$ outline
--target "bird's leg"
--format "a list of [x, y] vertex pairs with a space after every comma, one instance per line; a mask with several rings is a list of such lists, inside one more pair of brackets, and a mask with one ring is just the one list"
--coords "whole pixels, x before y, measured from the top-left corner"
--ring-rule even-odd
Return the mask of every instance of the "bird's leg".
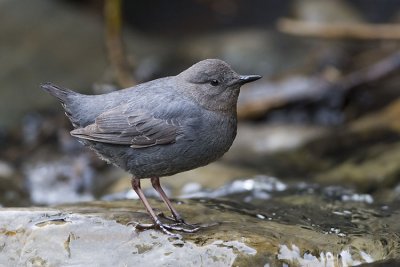
[[131, 180], [131, 184], [133, 189], [137, 194], [145, 207], [147, 211], [150, 215], [154, 223], [153, 225], [145, 224], [135, 224], [137, 228], [144, 229], [154, 228], [158, 228], [160, 229], [166, 234], [176, 238], [180, 238], [181, 236], [180, 235], [171, 233], [169, 230], [175, 230], [179, 231], [188, 232], [190, 233], [199, 230], [197, 229], [185, 229], [181, 227], [178, 227], [174, 225], [163, 224], [154, 212], [146, 198], [141, 188], [140, 183], [140, 179], [133, 177]]
[[164, 202], [165, 203], [172, 214], [175, 220], [178, 224], [174, 225], [176, 226], [180, 224], [182, 225], [186, 225], [192, 227], [191, 231], [195, 232], [196, 231], [200, 229], [200, 227], [198, 227], [195, 225], [187, 224], [173, 206], [171, 202], [162, 188], [160, 184], [159, 177], [154, 177], [150, 179], [153, 187], [159, 194]]
[[172, 214], [176, 222], [180, 223], [184, 223], [184, 221], [181, 216], [172, 205], [166, 194], [162, 188], [159, 181], [159, 177], [154, 177], [150, 179], [153, 187], [159, 194], [164, 202], [165, 203]]
[[165, 226], [163, 225], [154, 212], [146, 198], [141, 188], [140, 181], [140, 179], [133, 177], [131, 180], [131, 184], [133, 189], [137, 194], [145, 207], [147, 211], [150, 215], [154, 223], [154, 225], [145, 225], [137, 224], [137, 226], [136, 227], [144, 229], [147, 228], [151, 228], [156, 227], [160, 228], [163, 232], [167, 234], [175, 237], [179, 237], [179, 235], [176, 235], [167, 230]]

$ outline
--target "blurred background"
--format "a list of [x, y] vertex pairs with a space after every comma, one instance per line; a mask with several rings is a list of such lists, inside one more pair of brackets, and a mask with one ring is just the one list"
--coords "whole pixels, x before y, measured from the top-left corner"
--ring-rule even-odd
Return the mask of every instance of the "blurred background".
[[[134, 198], [128, 174], [100, 160], [68, 134], [72, 128], [59, 103], [40, 89], [40, 84], [49, 81], [82, 93], [99, 94], [169, 75], [174, 75], [204, 58], [220, 58], [229, 63], [238, 73], [263, 75], [263, 79], [243, 87], [238, 104], [239, 127], [237, 138], [232, 148], [221, 160], [208, 166], [161, 180], [172, 197], [227, 197], [246, 191], [242, 201], [267, 200], [273, 191], [284, 191], [289, 185], [296, 184], [297, 191], [307, 192], [324, 187], [324, 194], [332, 198], [348, 196], [355, 201], [387, 203], [398, 203], [400, 196], [400, 6], [399, 0], [353, 0], [349, 1], [295, 0], [214, 0], [169, 1], [75, 0], [2, 0], [0, 6], [0, 206], [50, 205], [99, 199]], [[155, 193], [149, 188], [145, 192], [151, 196]]]

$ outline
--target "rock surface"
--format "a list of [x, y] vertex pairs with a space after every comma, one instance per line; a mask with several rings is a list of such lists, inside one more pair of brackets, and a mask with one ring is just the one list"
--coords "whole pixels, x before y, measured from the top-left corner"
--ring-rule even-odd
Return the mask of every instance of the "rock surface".
[[[94, 202], [71, 206], [60, 206], [53, 208], [8, 208], [0, 210], [0, 266], [275, 266], [284, 264], [318, 266], [323, 263], [332, 264], [326, 266], [345, 266], [382, 260], [399, 259], [399, 227], [400, 213], [387, 208], [383, 209], [363, 203], [340, 202], [322, 206], [315, 204], [323, 201], [312, 195], [304, 196], [298, 195], [285, 202], [285, 196], [278, 201], [265, 202], [264, 208], [256, 208], [252, 205], [240, 204], [225, 200], [214, 200], [204, 199], [179, 201], [175, 204], [189, 222], [206, 223], [211, 221], [219, 224], [201, 230], [193, 234], [184, 234], [182, 239], [173, 239], [156, 230], [137, 231], [131, 226], [125, 225], [131, 221], [147, 223], [149, 219], [139, 201]], [[161, 202], [152, 200], [151, 204], [158, 209], [164, 209]], [[298, 198], [293, 206], [293, 198]]]

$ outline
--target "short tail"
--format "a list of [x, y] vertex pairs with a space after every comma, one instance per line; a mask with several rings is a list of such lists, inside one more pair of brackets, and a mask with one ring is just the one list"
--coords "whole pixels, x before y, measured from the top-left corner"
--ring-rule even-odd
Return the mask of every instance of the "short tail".
[[41, 88], [49, 93], [53, 96], [57, 98], [58, 100], [64, 104], [68, 104], [68, 97], [71, 95], [75, 95], [79, 94], [69, 89], [60, 87], [56, 85], [49, 82], [47, 83], [41, 84]]
[[65, 111], [66, 116], [69, 118], [75, 128], [79, 126], [79, 119], [75, 118], [73, 114], [74, 100], [75, 99], [77, 98], [75, 96], [81, 95], [69, 89], [60, 87], [56, 85], [49, 82], [47, 83], [41, 84], [41, 88], [46, 91], [50, 94], [58, 99], [61, 103]]

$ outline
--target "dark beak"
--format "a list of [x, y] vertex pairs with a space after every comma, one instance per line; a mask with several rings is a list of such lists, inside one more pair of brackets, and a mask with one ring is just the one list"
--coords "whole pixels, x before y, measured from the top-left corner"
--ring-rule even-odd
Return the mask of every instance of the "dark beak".
[[243, 84], [258, 80], [259, 79], [263, 77], [259, 75], [242, 75], [241, 77], [240, 75], [239, 83], [243, 85]]

